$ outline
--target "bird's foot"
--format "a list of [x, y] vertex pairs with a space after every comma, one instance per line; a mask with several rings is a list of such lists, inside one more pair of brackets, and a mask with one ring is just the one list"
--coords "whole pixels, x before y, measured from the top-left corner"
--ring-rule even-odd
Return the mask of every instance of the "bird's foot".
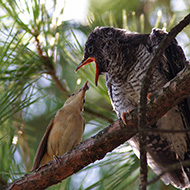
[[124, 124], [127, 125], [126, 118], [125, 120], [125, 115], [129, 114], [130, 112], [130, 110], [126, 111], [128, 112], [124, 112], [121, 114], [121, 118]]
[[61, 158], [59, 156], [55, 155], [53, 155], [53, 159], [58, 163], [62, 162], [61, 161]]
[[152, 93], [148, 93], [147, 96], [148, 101], [150, 101], [150, 99], [152, 95]]

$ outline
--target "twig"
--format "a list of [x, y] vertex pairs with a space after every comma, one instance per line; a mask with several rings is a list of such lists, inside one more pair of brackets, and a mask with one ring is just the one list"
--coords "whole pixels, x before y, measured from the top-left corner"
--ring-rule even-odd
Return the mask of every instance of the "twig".
[[41, 44], [39, 40], [39, 34], [37, 32], [33, 32], [35, 33], [33, 34], [35, 38], [37, 50], [38, 52], [38, 54], [42, 60], [45, 67], [45, 69], [46, 67], [48, 71], [45, 73], [50, 74], [56, 85], [60, 90], [62, 93], [68, 95], [68, 92], [66, 88], [64, 88], [64, 87], [61, 83], [57, 76], [56, 77], [56, 72], [52, 62], [50, 58], [51, 57], [45, 56], [43, 54], [43, 50], [42, 52]]
[[[168, 129], [169, 130], [165, 129], [152, 128], [148, 129], [144, 129], [144, 131], [140, 133], [143, 133], [147, 135], [149, 133], [153, 134], [154, 133], [158, 134], [163, 133], [169, 133], [173, 134], [180, 133], [190, 133], [190, 129], [185, 129], [177, 130], [173, 129], [175, 130], [171, 129], [170, 130]], [[127, 132], [132, 133], [138, 133], [139, 131], [139, 129], [128, 129]]]
[[50, 74], [56, 85], [60, 90], [61, 92], [67, 96], [69, 96], [69, 93], [67, 89], [65, 88], [64, 87], [61, 83], [56, 74], [55, 70], [51, 71], [45, 73]]
[[184, 161], [180, 163], [178, 163], [172, 164], [166, 167], [165, 170], [158, 175], [153, 179], [148, 182], [147, 181], [147, 186], [152, 184], [158, 181], [159, 179], [160, 181], [160, 178], [166, 174], [166, 173], [175, 169], [180, 169], [181, 167], [181, 165], [186, 166], [190, 166], [190, 160], [185, 160], [187, 161]]
[[[101, 159], [109, 152], [123, 143], [137, 133], [129, 133], [127, 129], [138, 129], [138, 121], [137, 114], [138, 112], [136, 108], [130, 115], [126, 115], [127, 126], [124, 126], [121, 120], [117, 120], [111, 125], [106, 128], [93, 137], [83, 142], [71, 151], [60, 157], [60, 162], [56, 162], [56, 160], [51, 161], [50, 163], [43, 166], [34, 172], [30, 173], [10, 184], [5, 188], [8, 189], [16, 190], [27, 189], [44, 189], [52, 185], [60, 182], [64, 179], [73, 174], [77, 172], [89, 164], [97, 160]], [[179, 75], [169, 82], [170, 85], [162, 88], [159, 93], [151, 95], [152, 100], [147, 106], [147, 121], [146, 125], [150, 125], [154, 123], [173, 107], [176, 105], [190, 93], [190, 85], [188, 85], [190, 80], [190, 65], [188, 68], [182, 71]], [[169, 87], [176, 85], [176, 89]]]
[[182, 31], [190, 22], [190, 15], [189, 13], [186, 17], [173, 28], [171, 30], [165, 37], [159, 45], [160, 46], [156, 49], [155, 54], [150, 63], [146, 72], [145, 79], [144, 77], [143, 81], [140, 94], [140, 101], [138, 110], [139, 120], [138, 126], [140, 134], [139, 134], [140, 154], [140, 184], [139, 189], [142, 190], [146, 190], [147, 176], [147, 172], [148, 172], [147, 168], [146, 151], [146, 136], [142, 134], [141, 133], [146, 126], [146, 114], [147, 96], [148, 90], [150, 86], [155, 68], [155, 67], [161, 56], [165, 50], [178, 33]]

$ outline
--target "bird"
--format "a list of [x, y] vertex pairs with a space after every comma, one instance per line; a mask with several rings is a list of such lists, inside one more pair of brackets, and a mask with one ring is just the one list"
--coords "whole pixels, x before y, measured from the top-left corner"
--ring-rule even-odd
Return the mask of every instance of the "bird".
[[50, 122], [40, 143], [38, 148], [34, 159], [32, 171], [33, 171], [38, 168], [38, 167], [47, 163], [55, 158], [57, 160], [58, 160], [58, 156], [60, 156], [67, 152], [71, 149], [78, 145], [81, 141], [85, 126], [85, 122], [82, 113], [85, 101], [85, 94], [88, 89], [89, 89], [89, 85], [88, 80], [81, 89], [77, 92], [71, 95], [65, 102], [62, 108], [58, 110], [56, 114], [52, 120]]
[[[125, 124], [125, 119], [123, 116], [136, 108], [139, 102], [141, 86], [146, 70], [160, 43], [167, 34], [167, 32], [158, 28], [153, 28], [150, 33], [144, 34], [133, 32], [123, 29], [105, 26], [107, 27], [96, 27], [89, 36], [85, 44], [83, 59], [76, 69], [77, 72], [82, 67], [92, 62], [95, 62], [95, 83], [97, 87], [99, 75], [106, 74], [106, 85], [113, 108], [117, 114], [118, 118], [121, 118]], [[180, 167], [168, 171], [160, 177], [166, 185], [171, 184], [177, 188], [183, 188], [190, 187], [190, 166], [183, 166], [182, 162], [190, 159], [190, 137], [188, 133], [148, 133], [146, 137], [147, 145], [147, 160], [148, 164], [157, 175], [161, 174], [171, 164], [179, 164]], [[158, 92], [164, 85], [178, 74], [188, 63], [182, 48], [178, 43], [176, 39], [173, 39], [160, 58], [156, 66], [148, 93], [149, 94]], [[155, 124], [146, 127], [152, 129], [182, 130], [190, 128], [190, 98], [188, 97], [170, 110], [155, 123]], [[140, 158], [139, 151], [139, 145], [138, 134], [128, 140], [129, 145], [132, 147], [136, 155]]]

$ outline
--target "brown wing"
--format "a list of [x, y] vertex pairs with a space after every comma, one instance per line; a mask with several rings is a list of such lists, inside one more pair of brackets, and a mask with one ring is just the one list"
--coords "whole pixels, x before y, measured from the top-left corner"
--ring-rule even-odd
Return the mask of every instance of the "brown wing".
[[47, 148], [47, 144], [48, 138], [54, 122], [54, 117], [50, 122], [42, 139], [37, 150], [36, 154], [34, 159], [33, 166], [32, 170], [34, 170], [38, 168], [43, 157], [46, 152]]

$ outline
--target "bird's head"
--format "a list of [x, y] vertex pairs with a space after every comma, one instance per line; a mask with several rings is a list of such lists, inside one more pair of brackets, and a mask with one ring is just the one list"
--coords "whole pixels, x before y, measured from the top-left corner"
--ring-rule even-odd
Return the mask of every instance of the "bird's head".
[[115, 45], [116, 43], [116, 38], [114, 38], [118, 31], [119, 30], [112, 27], [96, 27], [93, 32], [89, 35], [88, 39], [85, 45], [84, 56], [83, 60], [82, 61], [78, 66], [76, 69], [76, 71], [85, 65], [90, 64], [88, 63], [94, 62], [95, 64], [96, 72], [95, 79], [95, 83], [97, 86], [99, 75], [103, 73], [108, 72], [110, 66], [112, 61], [111, 56], [114, 56], [114, 54], [116, 51], [117, 46]]
[[89, 89], [89, 85], [88, 81], [86, 82], [85, 82], [84, 86], [77, 92], [73, 94], [66, 100], [64, 105], [73, 105], [77, 108], [78, 108], [82, 111], [85, 101], [85, 92]]

